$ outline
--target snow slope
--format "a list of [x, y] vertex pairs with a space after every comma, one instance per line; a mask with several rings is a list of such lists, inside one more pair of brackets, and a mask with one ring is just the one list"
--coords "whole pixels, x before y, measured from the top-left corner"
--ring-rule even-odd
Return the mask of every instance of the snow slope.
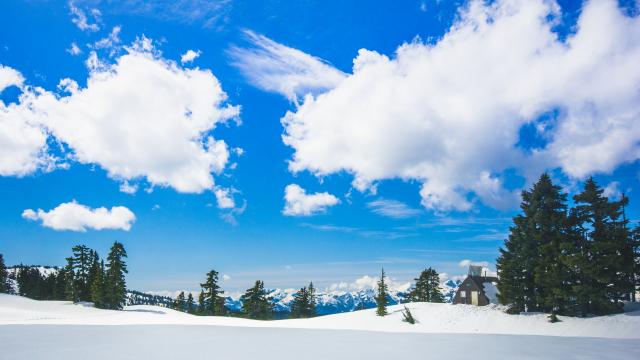
[[74, 304], [62, 301], [37, 301], [17, 296], [0, 294], [0, 325], [17, 324], [111, 325], [203, 325], [319, 329], [359, 330], [389, 332], [443, 333], [461, 333], [595, 337], [640, 339], [640, 310], [609, 316], [590, 318], [578, 318], [560, 317], [561, 322], [552, 324], [548, 322], [545, 314], [510, 315], [505, 314], [500, 307], [492, 305], [481, 307], [469, 305], [461, 305], [426, 303], [412, 303], [406, 305], [420, 323], [413, 325], [402, 322], [401, 311], [405, 305], [397, 305], [389, 307], [390, 315], [382, 318], [375, 315], [374, 309], [324, 316], [311, 319], [296, 319], [272, 321], [258, 321], [246, 319], [226, 317], [205, 317], [195, 316], [165, 308], [145, 305], [126, 307], [124, 311], [115, 311], [96, 309], [89, 304]]
[[300, 329], [167, 325], [87, 326], [67, 325], [0, 325], [0, 359], [63, 360], [86, 359], [98, 360], [107, 359], [162, 359], [289, 360], [318, 360], [341, 359], [357, 360], [422, 359], [454, 360], [485, 359], [582, 359], [612, 360], [637, 359], [640, 354], [640, 343], [634, 339], [573, 338], [567, 337], [497, 335], [392, 333], [340, 330], [316, 330]]
[[562, 323], [550, 324], [543, 315], [506, 315], [496, 306], [478, 307], [463, 305], [417, 303], [407, 305], [420, 323], [413, 326], [401, 321], [400, 305], [390, 307], [390, 316], [376, 317], [373, 309], [309, 319], [262, 321], [222, 317], [199, 317], [156, 306], [129, 306], [123, 311], [97, 310], [89, 304], [76, 304], [60, 301], [36, 301], [17, 296], [0, 294], [0, 359], [171, 359], [182, 358], [205, 359], [252, 359], [271, 360], [300, 359], [310, 360], [321, 359], [468, 359], [471, 352], [477, 358], [502, 359], [635, 359], [640, 357], [640, 311], [599, 318], [583, 319], [562, 318]]

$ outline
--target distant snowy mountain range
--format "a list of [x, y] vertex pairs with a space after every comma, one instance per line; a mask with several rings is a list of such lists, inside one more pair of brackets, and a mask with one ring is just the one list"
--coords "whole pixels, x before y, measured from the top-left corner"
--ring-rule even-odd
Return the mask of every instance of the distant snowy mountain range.
[[[349, 312], [361, 309], [367, 309], [376, 307], [375, 297], [377, 289], [368, 288], [356, 291], [346, 291], [320, 292], [316, 294], [317, 315], [324, 315]], [[167, 307], [171, 307], [173, 302], [171, 297], [150, 294], [134, 290], [128, 290], [126, 305], [153, 305]], [[296, 289], [272, 289], [267, 295], [273, 302], [275, 311], [278, 316], [286, 317], [290, 312]], [[441, 290], [447, 302], [451, 302], [461, 281], [448, 280], [441, 284]], [[242, 308], [241, 299], [228, 296], [225, 302], [226, 307], [232, 311], [239, 312]], [[402, 303], [407, 295], [407, 291], [390, 292], [388, 300], [390, 305]], [[58, 271], [58, 268], [51, 267], [33, 266], [46, 276], [53, 272]], [[12, 268], [9, 273], [15, 274], [16, 269]], [[14, 281], [14, 287], [17, 292], [17, 285]]]
[[[375, 297], [376, 293], [376, 289], [368, 288], [358, 291], [344, 292], [321, 292], [316, 294], [316, 306], [318, 315], [324, 315], [355, 311], [355, 310], [372, 308], [376, 307]], [[290, 313], [291, 305], [296, 290], [292, 289], [288, 290], [276, 289], [269, 292], [268, 297], [272, 299], [276, 313]], [[451, 302], [461, 281], [448, 280], [441, 285], [441, 290], [444, 295], [447, 302]], [[403, 302], [407, 294], [406, 292], [390, 292], [388, 300], [390, 305], [394, 305]], [[239, 300], [228, 297], [226, 304], [228, 308], [234, 311], [239, 311], [243, 305]]]

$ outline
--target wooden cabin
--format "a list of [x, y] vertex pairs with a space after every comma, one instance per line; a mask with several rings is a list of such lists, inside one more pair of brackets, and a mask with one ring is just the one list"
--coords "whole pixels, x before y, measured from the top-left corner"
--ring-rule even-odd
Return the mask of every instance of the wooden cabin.
[[484, 306], [496, 301], [497, 290], [496, 285], [498, 278], [486, 276], [486, 273], [483, 274], [483, 268], [479, 266], [470, 265], [467, 278], [461, 283], [456, 292], [453, 302], [455, 304], [468, 304], [480, 306]]

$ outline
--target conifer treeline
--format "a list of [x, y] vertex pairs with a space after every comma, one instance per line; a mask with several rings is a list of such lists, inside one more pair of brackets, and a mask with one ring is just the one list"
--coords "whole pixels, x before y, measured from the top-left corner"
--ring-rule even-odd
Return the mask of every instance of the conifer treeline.
[[[125, 276], [127, 269], [124, 260], [127, 256], [126, 252], [122, 244], [116, 241], [111, 248], [107, 258], [107, 264], [100, 260], [97, 252], [83, 245], [77, 245], [72, 248], [72, 256], [67, 258], [67, 265], [62, 269], [56, 269], [47, 275], [42, 274], [37, 268], [25, 266], [18, 266], [15, 277], [18, 287], [18, 294], [24, 296], [38, 300], [64, 300], [76, 302], [84, 301], [93, 302], [96, 307], [108, 309], [122, 309], [126, 299], [126, 289]], [[12, 292], [13, 290], [9, 285], [7, 271], [0, 253], [0, 292]]]
[[629, 199], [624, 194], [619, 200], [611, 201], [605, 196], [602, 188], [591, 178], [586, 181], [582, 192], [573, 197], [573, 207], [567, 205], [567, 194], [558, 186], [553, 184], [549, 175], [544, 173], [531, 189], [522, 192], [521, 215], [516, 216], [508, 237], [497, 261], [499, 298], [501, 303], [510, 304], [522, 311], [541, 311], [567, 315], [608, 314], [623, 311], [623, 301], [634, 299], [639, 272], [638, 259], [638, 229], [631, 231], [624, 211]]
[[[228, 315], [245, 317], [254, 319], [267, 320], [272, 319], [274, 315], [274, 310], [272, 302], [267, 295], [268, 293], [264, 286], [264, 282], [260, 280], [256, 281], [253, 287], [247, 289], [240, 299], [242, 303], [242, 311], [239, 313], [232, 313], [225, 307], [225, 301], [224, 292], [218, 284], [219, 278], [219, 272], [212, 270], [206, 274], [206, 281], [201, 284], [201, 291], [198, 297], [198, 302], [196, 306], [192, 293], [186, 294], [180, 291], [173, 304], [173, 309], [197, 315], [204, 315], [223, 316]], [[316, 316], [316, 310], [315, 289], [312, 282], [308, 287], [303, 287], [294, 295], [294, 299], [291, 306], [291, 318], [307, 318]]]
[[4, 261], [3, 255], [1, 253], [0, 256], [0, 293], [8, 293], [12, 290], [10, 286], [8, 273]]
[[302, 287], [294, 296], [291, 306], [291, 318], [309, 318], [317, 316], [315, 294], [315, 289], [312, 282], [306, 287]]

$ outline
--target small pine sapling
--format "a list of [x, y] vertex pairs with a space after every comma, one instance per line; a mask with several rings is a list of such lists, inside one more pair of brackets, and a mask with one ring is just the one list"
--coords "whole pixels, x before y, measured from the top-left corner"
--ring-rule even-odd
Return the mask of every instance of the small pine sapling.
[[415, 324], [416, 322], [416, 321], [409, 309], [405, 306], [403, 311], [402, 312], [403, 317], [403, 321], [408, 323], [411, 324]]

